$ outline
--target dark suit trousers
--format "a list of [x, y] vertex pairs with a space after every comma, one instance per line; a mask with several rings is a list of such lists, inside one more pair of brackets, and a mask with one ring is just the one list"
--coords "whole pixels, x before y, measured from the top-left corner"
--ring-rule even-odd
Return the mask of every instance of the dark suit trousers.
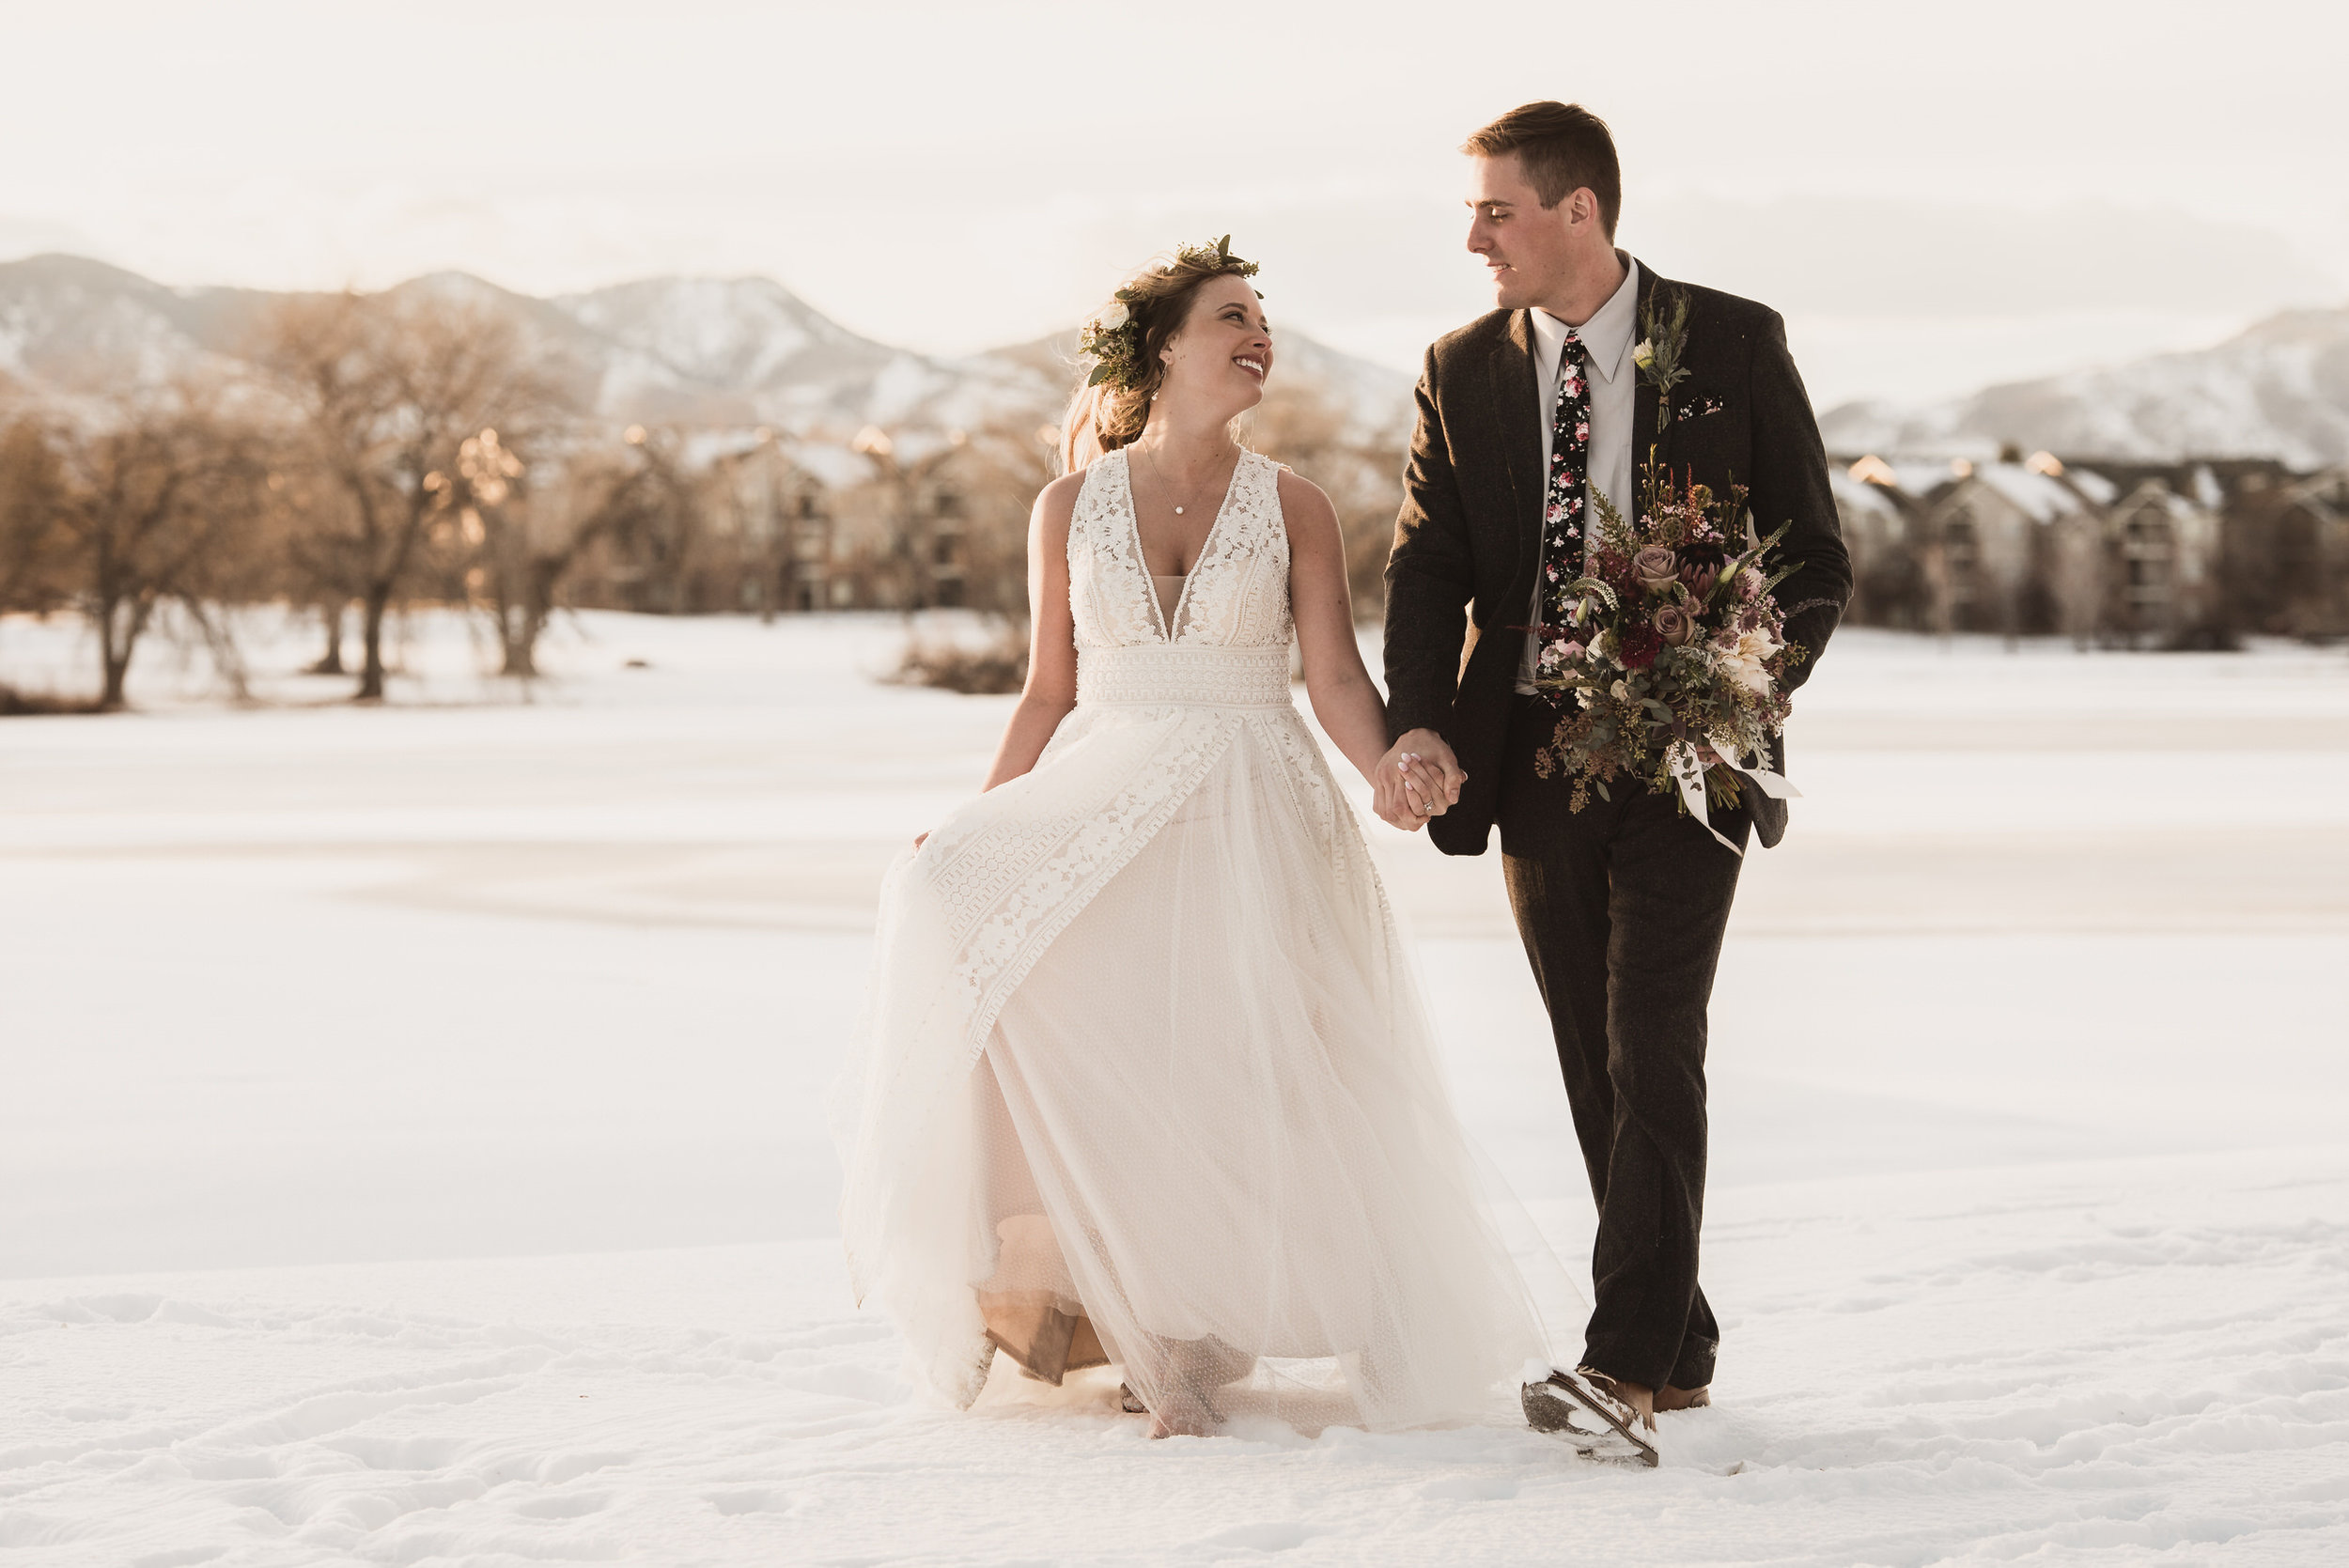
[[[1506, 882], [1519, 931], [1549, 1016], [1576, 1128], [1600, 1219], [1593, 1259], [1595, 1305], [1587, 1331], [1585, 1361], [1602, 1372], [1652, 1386], [1703, 1387], [1712, 1376], [1719, 1329], [1697, 1281], [1707, 1143], [1705, 1062], [1708, 1001], [1741, 862], [1666, 797], [1626, 779], [1571, 813], [1567, 781], [1537, 777], [1532, 759], [1555, 724], [1548, 703], [1519, 696], [1513, 708], [1498, 811]], [[1742, 846], [1751, 828], [1743, 810], [1715, 819]]]

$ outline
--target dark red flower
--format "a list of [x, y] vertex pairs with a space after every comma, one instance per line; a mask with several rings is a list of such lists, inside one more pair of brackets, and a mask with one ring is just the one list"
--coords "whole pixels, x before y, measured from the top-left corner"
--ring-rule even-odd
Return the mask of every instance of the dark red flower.
[[1645, 670], [1653, 666], [1663, 644], [1660, 636], [1649, 627], [1624, 628], [1620, 635], [1621, 660], [1626, 668], [1631, 670]]

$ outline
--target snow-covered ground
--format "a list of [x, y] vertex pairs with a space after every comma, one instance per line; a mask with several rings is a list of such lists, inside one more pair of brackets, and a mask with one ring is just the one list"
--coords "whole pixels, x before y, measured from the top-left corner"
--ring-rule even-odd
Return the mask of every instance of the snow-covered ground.
[[[1708, 1283], [1728, 1332], [1714, 1409], [1667, 1419], [1661, 1472], [1592, 1467], [1511, 1422], [1399, 1436], [1256, 1430], [1149, 1444], [1097, 1380], [1046, 1403], [1010, 1377], [966, 1417], [913, 1398], [888, 1327], [849, 1303], [831, 1227], [836, 1183], [819, 1098], [859, 1000], [876, 877], [896, 846], [974, 784], [1006, 705], [875, 684], [903, 636], [891, 621], [675, 622], [593, 614], [553, 635], [551, 680], [527, 694], [478, 678], [461, 629], [420, 618], [390, 707], [330, 706], [345, 684], [292, 675], [307, 640], [256, 629], [257, 709], [226, 708], [166, 655], [134, 676], [135, 714], [0, 722], [0, 1563], [896, 1562], [2317, 1563], [2349, 1556], [2349, 1041], [2340, 1000], [2349, 937], [2349, 659], [2319, 651], [2127, 657], [1843, 635], [1798, 705], [1792, 768], [1806, 795], [1785, 846], [1751, 860], [1716, 997]], [[1374, 824], [1392, 893], [1414, 925], [1465, 1114], [1578, 1268], [1590, 1218], [1542, 1023], [1489, 860], [1454, 861]], [[0, 621], [0, 678], [31, 689], [81, 679], [69, 627]]]

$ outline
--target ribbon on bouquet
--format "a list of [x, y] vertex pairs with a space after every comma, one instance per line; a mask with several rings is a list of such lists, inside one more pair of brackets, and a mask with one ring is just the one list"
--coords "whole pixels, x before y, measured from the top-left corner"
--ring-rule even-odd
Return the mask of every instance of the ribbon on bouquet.
[[[1688, 812], [1724, 846], [1742, 856], [1739, 846], [1713, 827], [1709, 819], [1703, 777], [1704, 769], [1694, 742], [1677, 738], [1667, 747], [1664, 761]], [[1723, 765], [1771, 798], [1781, 800], [1799, 798], [1799, 792], [1782, 776], [1758, 764], [1750, 768], [1724, 756]]]

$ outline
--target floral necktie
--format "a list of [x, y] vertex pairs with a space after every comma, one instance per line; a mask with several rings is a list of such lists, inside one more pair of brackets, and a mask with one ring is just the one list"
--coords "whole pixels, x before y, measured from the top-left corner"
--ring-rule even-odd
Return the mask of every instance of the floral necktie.
[[1568, 331], [1561, 358], [1542, 536], [1541, 622], [1548, 628], [1564, 628], [1574, 601], [1567, 586], [1582, 572], [1591, 412], [1587, 348], [1575, 333]]

